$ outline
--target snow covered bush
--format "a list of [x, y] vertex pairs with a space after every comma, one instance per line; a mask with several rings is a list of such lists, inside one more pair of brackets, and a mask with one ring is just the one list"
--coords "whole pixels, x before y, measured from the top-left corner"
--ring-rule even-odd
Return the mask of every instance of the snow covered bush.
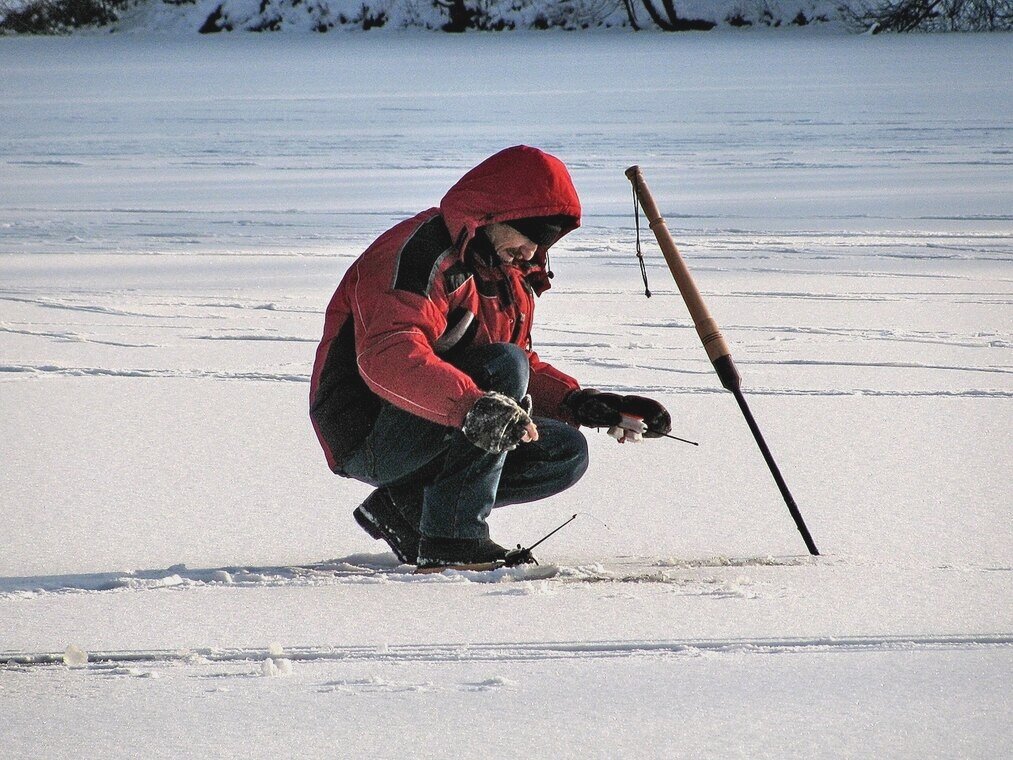
[[449, 19], [441, 27], [444, 31], [461, 32], [471, 29], [496, 31], [523, 28], [542, 29], [558, 27], [572, 29], [623, 24], [622, 3], [618, 0], [564, 0], [560, 2], [550, 3], [533, 0], [433, 0], [432, 4], [447, 13]]
[[20, 34], [46, 34], [65, 33], [77, 28], [108, 25], [118, 19], [118, 12], [126, 7], [128, 0], [29, 0], [29, 2], [0, 4], [0, 32]]
[[244, 29], [258, 31], [308, 27], [317, 31], [341, 28], [368, 30], [378, 28], [417, 28], [450, 32], [561, 28], [568, 29], [584, 29], [626, 25], [627, 17], [620, 0], [565, 0], [561, 3], [542, 0], [354, 0], [350, 2], [339, 0], [221, 0], [205, 18], [200, 28], [203, 33]]
[[[838, 7], [840, 0], [724, 0], [720, 1], [626, 0], [436, 0], [219, 0], [198, 24], [201, 32], [244, 30], [258, 31], [303, 28], [325, 31], [332, 29], [418, 28], [451, 32], [550, 29], [575, 30], [601, 28], [658, 29], [666, 31], [708, 30], [720, 25], [741, 26], [776, 26], [831, 21], [839, 18]], [[187, 0], [160, 0], [177, 4]]]

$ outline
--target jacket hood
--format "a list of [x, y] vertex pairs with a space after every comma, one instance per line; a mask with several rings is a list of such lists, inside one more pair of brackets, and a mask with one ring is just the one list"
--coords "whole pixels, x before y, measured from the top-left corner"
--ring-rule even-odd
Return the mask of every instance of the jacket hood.
[[[560, 238], [580, 225], [581, 208], [577, 193], [567, 169], [559, 159], [536, 148], [521, 145], [505, 149], [488, 158], [465, 174], [443, 197], [440, 208], [446, 224], [459, 250], [463, 251], [479, 227], [525, 217], [566, 216], [572, 221], [563, 227]], [[531, 263], [540, 268], [544, 266], [546, 246], [542, 246]]]

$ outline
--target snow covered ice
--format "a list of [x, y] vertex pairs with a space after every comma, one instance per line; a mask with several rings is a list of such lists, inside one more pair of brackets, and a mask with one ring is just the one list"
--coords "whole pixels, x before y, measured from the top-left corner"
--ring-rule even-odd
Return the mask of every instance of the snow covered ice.
[[[0, 40], [0, 517], [0, 743], [5, 757], [185, 757], [424, 757], [512, 753], [533, 757], [1001, 757], [1013, 754], [1008, 688], [1013, 674], [1013, 531], [1010, 514], [1013, 197], [1013, 69], [1007, 36], [848, 37], [797, 33], [684, 36], [613, 34], [230, 36], [211, 40], [138, 35]], [[524, 142], [558, 154], [570, 167], [586, 210], [584, 225], [553, 251], [554, 288], [539, 301], [538, 352], [592, 387], [657, 394], [673, 412], [674, 432], [700, 442], [699, 448], [664, 440], [626, 447], [589, 430], [592, 466], [579, 486], [547, 502], [495, 512], [492, 533], [504, 543], [530, 543], [575, 512], [582, 516], [536, 552], [556, 573], [412, 577], [353, 524], [350, 513], [367, 489], [329, 474], [306, 416], [309, 371], [327, 300], [351, 259], [392, 222], [434, 204], [459, 175], [498, 148]], [[633, 247], [632, 197], [623, 169], [639, 163], [742, 373], [745, 392], [824, 557], [809, 558], [732, 398], [722, 391], [648, 231], [643, 237], [653, 298], [645, 299]]]

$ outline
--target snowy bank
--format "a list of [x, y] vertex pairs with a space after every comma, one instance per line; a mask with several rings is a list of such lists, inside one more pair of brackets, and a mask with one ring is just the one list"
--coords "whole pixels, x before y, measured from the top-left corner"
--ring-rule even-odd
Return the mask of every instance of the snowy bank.
[[1008, 0], [689, 0], [564, 0], [558, 3], [547, 0], [0, 0], [0, 34], [56, 34], [81, 30], [168, 32], [185, 34], [242, 31], [324, 32], [415, 29], [446, 32], [562, 29], [569, 31], [604, 29], [677, 32], [740, 28], [769, 29], [801, 28], [840, 31], [992, 31], [1013, 29], [1013, 4]]
[[115, 31], [194, 32], [256, 31], [326, 32], [333, 30], [419, 29], [451, 32], [562, 29], [571, 31], [597, 29], [681, 31], [744, 27], [768, 29], [811, 26], [842, 30], [871, 3], [858, 0], [725, 0], [664, 3], [653, 0], [455, 0], [440, 1], [424, 0], [8, 0], [0, 3], [0, 32], [54, 33], [84, 27], [99, 27]]

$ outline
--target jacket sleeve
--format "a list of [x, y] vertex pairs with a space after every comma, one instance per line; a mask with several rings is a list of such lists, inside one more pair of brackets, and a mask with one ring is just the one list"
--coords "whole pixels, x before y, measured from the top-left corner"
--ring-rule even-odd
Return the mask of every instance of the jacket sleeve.
[[541, 360], [535, 352], [529, 352], [530, 374], [528, 389], [533, 401], [535, 415], [553, 418], [577, 427], [577, 422], [563, 403], [570, 393], [580, 388], [578, 381], [549, 364]]
[[429, 297], [406, 291], [377, 286], [378, 278], [363, 277], [351, 283], [350, 301], [354, 319], [358, 370], [363, 379], [372, 391], [392, 404], [413, 414], [445, 426], [460, 427], [474, 403], [483, 393], [469, 376], [438, 357], [433, 350], [433, 344], [446, 328], [447, 321], [442, 292], [432, 292]]

